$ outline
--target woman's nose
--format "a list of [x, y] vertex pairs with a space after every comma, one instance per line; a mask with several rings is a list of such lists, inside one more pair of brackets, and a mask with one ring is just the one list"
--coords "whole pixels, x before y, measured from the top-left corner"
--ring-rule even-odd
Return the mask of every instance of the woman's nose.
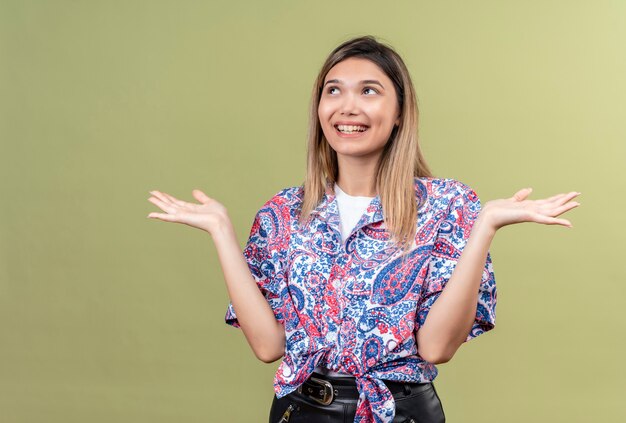
[[341, 114], [347, 115], [352, 114], [358, 114], [359, 107], [358, 103], [358, 99], [352, 94], [347, 94], [343, 97], [340, 109]]

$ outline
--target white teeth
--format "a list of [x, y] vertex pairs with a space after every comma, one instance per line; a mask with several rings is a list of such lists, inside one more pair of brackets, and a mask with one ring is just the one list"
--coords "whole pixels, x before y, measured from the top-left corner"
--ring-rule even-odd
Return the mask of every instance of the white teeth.
[[364, 132], [368, 128], [364, 126], [348, 125], [337, 125], [337, 129], [341, 132], [346, 133], [360, 132]]

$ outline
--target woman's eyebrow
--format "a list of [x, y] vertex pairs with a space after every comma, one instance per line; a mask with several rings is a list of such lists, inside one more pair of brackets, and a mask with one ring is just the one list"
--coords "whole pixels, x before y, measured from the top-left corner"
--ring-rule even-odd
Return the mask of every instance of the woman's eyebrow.
[[[377, 80], [363, 80], [359, 82], [361, 85], [370, 84], [374, 84], [378, 85], [382, 88], [384, 89], [384, 86]], [[341, 80], [337, 79], [332, 79], [325, 82], [324, 86], [330, 83], [335, 83], [340, 84], [344, 83]]]

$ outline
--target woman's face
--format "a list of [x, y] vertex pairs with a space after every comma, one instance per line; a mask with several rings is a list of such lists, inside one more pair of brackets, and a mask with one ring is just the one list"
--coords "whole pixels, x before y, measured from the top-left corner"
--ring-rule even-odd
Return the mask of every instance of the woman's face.
[[361, 58], [349, 58], [333, 66], [325, 77], [318, 109], [318, 117], [324, 134], [330, 145], [338, 156], [345, 156], [378, 159], [395, 125], [399, 123], [399, 110], [396, 93], [393, 83], [379, 67], [369, 60]]

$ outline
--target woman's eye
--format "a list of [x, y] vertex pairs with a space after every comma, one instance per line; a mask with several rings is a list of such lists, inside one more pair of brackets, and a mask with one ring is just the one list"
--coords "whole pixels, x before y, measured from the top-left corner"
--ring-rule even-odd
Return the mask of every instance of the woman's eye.
[[366, 87], [368, 88], [364, 88], [363, 92], [366, 94], [376, 94], [378, 93], [377, 90], [374, 89], [370, 87]]
[[337, 87], [329, 87], [327, 91], [330, 94], [335, 94], [339, 91]]

